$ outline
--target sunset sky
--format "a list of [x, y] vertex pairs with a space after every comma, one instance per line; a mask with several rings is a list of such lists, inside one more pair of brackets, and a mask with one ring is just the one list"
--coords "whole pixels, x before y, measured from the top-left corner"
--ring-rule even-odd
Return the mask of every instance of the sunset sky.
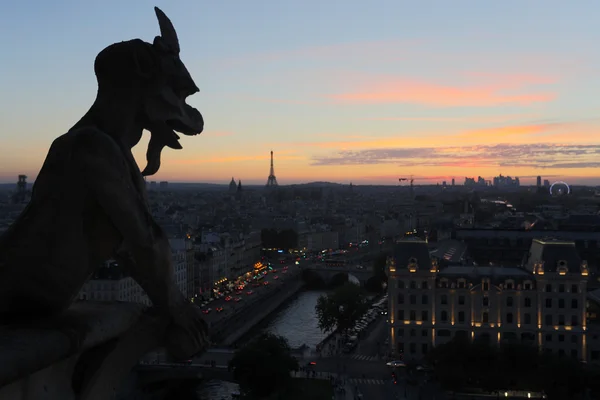
[[[14, 182], [21, 172], [34, 180], [53, 139], [67, 131], [87, 110], [97, 94], [92, 62], [99, 51], [115, 42], [137, 38], [150, 42], [160, 32], [152, 7], [157, 4], [173, 21], [180, 39], [182, 59], [202, 91], [187, 100], [204, 114], [205, 131], [198, 137], [182, 137], [183, 150], [164, 149], [162, 169], [151, 180], [228, 183], [232, 176], [248, 184], [265, 184], [269, 171], [269, 151], [275, 151], [275, 172], [280, 185], [319, 180], [360, 184], [398, 184], [398, 177], [414, 175], [416, 184], [427, 184], [480, 175], [488, 179], [498, 174], [520, 176], [522, 183], [534, 183], [535, 176], [572, 183], [600, 184], [600, 2], [595, 0], [563, 1], [552, 0], [452, 1], [265, 0], [243, 1], [133, 1], [20, 0], [3, 5], [0, 15], [0, 43], [3, 53], [0, 71], [0, 182]], [[141, 167], [145, 167], [146, 134], [134, 152]]]

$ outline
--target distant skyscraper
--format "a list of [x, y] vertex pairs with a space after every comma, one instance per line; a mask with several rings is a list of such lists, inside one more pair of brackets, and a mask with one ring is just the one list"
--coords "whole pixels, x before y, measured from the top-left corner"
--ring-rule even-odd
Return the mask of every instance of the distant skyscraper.
[[455, 178], [452, 178], [451, 185], [454, 186], [455, 186]]
[[537, 187], [541, 187], [542, 183], [542, 178], [541, 176], [537, 176], [536, 185]]
[[545, 179], [544, 182], [544, 187], [548, 188], [550, 187], [550, 183], [549, 180]]

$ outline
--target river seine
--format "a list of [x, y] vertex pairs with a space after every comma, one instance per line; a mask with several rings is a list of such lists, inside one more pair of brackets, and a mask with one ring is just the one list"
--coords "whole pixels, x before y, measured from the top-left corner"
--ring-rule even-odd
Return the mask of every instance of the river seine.
[[[270, 317], [267, 323], [261, 328], [259, 332], [268, 332], [285, 337], [293, 349], [304, 345], [308, 346], [312, 349], [325, 338], [325, 334], [321, 332], [318, 326], [318, 320], [315, 313], [315, 308], [318, 298], [326, 292], [323, 291], [303, 291], [298, 294], [298, 296], [283, 306], [280, 310]], [[228, 400], [232, 398], [231, 394], [237, 391], [237, 385], [230, 382], [214, 381], [210, 381], [201, 385], [198, 391], [199, 398], [203, 400]]]

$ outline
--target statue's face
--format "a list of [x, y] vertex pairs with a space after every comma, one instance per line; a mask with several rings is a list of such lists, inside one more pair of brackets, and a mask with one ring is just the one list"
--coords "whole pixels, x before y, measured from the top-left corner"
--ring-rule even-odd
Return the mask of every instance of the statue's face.
[[158, 69], [161, 73], [153, 80], [154, 82], [143, 90], [142, 98], [144, 117], [146, 124], [145, 128], [149, 130], [156, 139], [173, 149], [181, 149], [179, 142], [179, 137], [175, 132], [181, 133], [185, 135], [197, 135], [203, 131], [204, 123], [202, 116], [198, 110], [186, 103], [186, 98], [200, 91], [199, 90], [178, 55], [158, 50]]
[[160, 10], [155, 8], [161, 31], [161, 36], [156, 37], [152, 46], [153, 57], [156, 63], [150, 82], [142, 91], [142, 109], [145, 128], [151, 132], [151, 138], [147, 153], [148, 166], [143, 170], [143, 175], [151, 175], [157, 172], [160, 166], [160, 153], [165, 146], [175, 149], [182, 149], [177, 132], [187, 135], [197, 135], [203, 131], [204, 123], [202, 116], [199, 111], [186, 103], [186, 98], [200, 91], [179, 56], [179, 42], [175, 31], [170, 21]]

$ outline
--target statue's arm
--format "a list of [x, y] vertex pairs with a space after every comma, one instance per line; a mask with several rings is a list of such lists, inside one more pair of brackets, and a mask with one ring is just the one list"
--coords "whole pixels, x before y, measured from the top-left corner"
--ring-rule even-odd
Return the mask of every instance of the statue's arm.
[[112, 223], [122, 235], [125, 245], [132, 255], [135, 262], [130, 264], [132, 276], [146, 292], [155, 307], [162, 309], [168, 313], [185, 302], [185, 298], [176, 286], [171, 256], [171, 251], [168, 239], [151, 215], [143, 199], [143, 195], [134, 187], [132, 176], [132, 172], [116, 143], [105, 135], [96, 133], [90, 140], [83, 134], [77, 147], [78, 162], [89, 190]]

